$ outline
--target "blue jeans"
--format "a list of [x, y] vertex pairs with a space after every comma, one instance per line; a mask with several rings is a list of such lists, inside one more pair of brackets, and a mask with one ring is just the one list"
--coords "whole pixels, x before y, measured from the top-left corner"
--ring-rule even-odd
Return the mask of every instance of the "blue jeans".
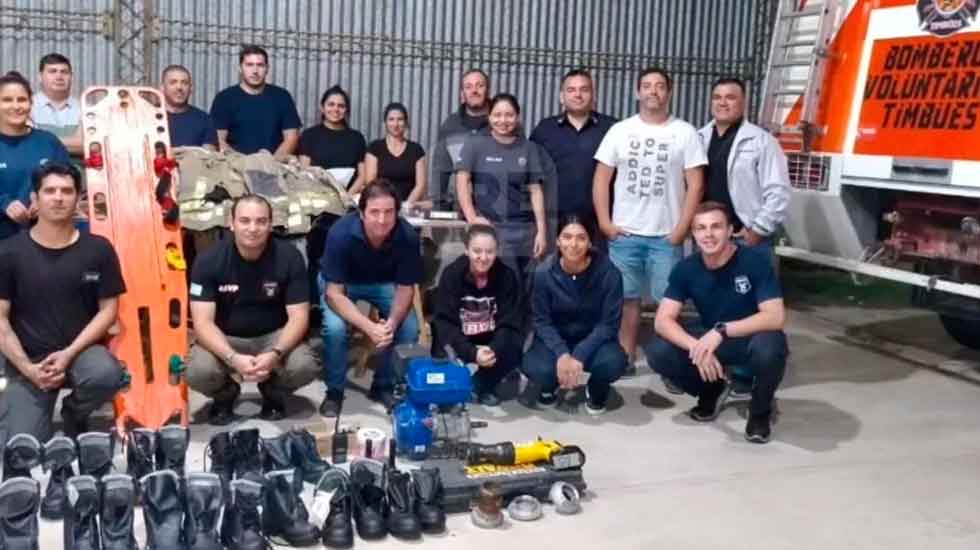
[[[584, 370], [590, 373], [588, 384], [589, 393], [594, 402], [605, 404], [609, 391], [610, 385], [621, 377], [627, 366], [627, 356], [617, 341], [610, 341], [600, 346], [589, 361], [585, 363]], [[557, 372], [557, 356], [542, 342], [535, 337], [533, 344], [524, 357], [521, 370], [527, 378], [538, 385], [543, 392], [554, 392], [558, 385]]]
[[669, 276], [674, 266], [682, 259], [682, 247], [670, 244], [667, 236], [659, 237], [651, 237], [636, 235], [622, 235], [609, 242], [609, 257], [622, 274], [623, 282], [624, 299], [641, 299], [647, 295], [657, 302], [662, 301], [668, 282]]
[[[328, 306], [325, 297], [325, 283], [320, 275], [318, 279], [320, 307], [323, 314], [321, 333], [324, 345], [324, 377], [328, 390], [344, 391], [346, 383], [348, 340], [348, 323]], [[414, 343], [418, 341], [419, 329], [414, 310], [410, 310], [396, 332], [393, 344], [383, 351], [380, 368], [374, 372], [372, 389], [390, 391], [394, 384], [393, 375], [393, 354], [392, 347], [399, 344]], [[394, 299], [395, 284], [376, 283], [374, 284], [353, 284], [345, 285], [346, 294], [352, 302], [363, 300], [378, 308], [381, 317], [387, 317], [390, 313]]]
[[[788, 351], [786, 335], [781, 331], [767, 331], [740, 338], [725, 339], [714, 354], [725, 367], [740, 366], [756, 379], [749, 408], [752, 414], [769, 414], [774, 395], [784, 375]], [[709, 384], [701, 378], [696, 366], [691, 362], [687, 351], [657, 336], [645, 348], [646, 356], [653, 369], [692, 396], [699, 397]]]

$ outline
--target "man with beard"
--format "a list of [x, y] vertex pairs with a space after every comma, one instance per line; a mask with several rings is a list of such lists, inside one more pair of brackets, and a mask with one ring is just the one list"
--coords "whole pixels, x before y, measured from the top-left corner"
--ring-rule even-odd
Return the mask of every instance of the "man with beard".
[[[636, 83], [636, 96], [639, 106], [639, 113], [616, 124], [608, 132], [597, 150], [593, 192], [596, 213], [601, 231], [609, 241], [609, 257], [623, 274], [624, 298], [620, 342], [625, 351], [634, 359], [642, 298], [649, 296], [657, 303], [662, 299], [671, 269], [681, 259], [682, 245], [687, 236], [695, 208], [701, 201], [703, 190], [703, 167], [707, 162], [703, 148], [692, 125], [672, 115], [669, 108], [673, 81], [664, 69], [652, 67], [639, 72]], [[611, 186], [615, 197], [611, 218], [609, 207]]]
[[460, 158], [460, 154], [464, 142], [468, 136], [488, 132], [489, 120], [490, 77], [481, 69], [470, 69], [462, 75], [460, 86], [460, 106], [458, 111], [449, 115], [440, 126], [438, 134], [438, 143], [434, 149], [432, 166], [437, 187], [432, 191], [437, 209], [444, 210], [451, 210], [455, 208], [455, 201], [450, 183]]
[[118, 258], [112, 246], [105, 238], [75, 228], [73, 218], [81, 190], [80, 173], [68, 163], [53, 161], [38, 168], [32, 175], [32, 203], [37, 206], [37, 222], [30, 230], [21, 232], [0, 244], [0, 351], [6, 359], [8, 379], [0, 404], [0, 445], [13, 434], [26, 433], [46, 442], [52, 435], [52, 416], [61, 387], [74, 390], [61, 401], [65, 435], [73, 437], [88, 430], [88, 417], [127, 383], [122, 366], [103, 344], [117, 318], [119, 296], [126, 291]]
[[[531, 134], [530, 140], [541, 146], [550, 156], [556, 167], [558, 176], [557, 209], [557, 218], [561, 219], [569, 215], [576, 214], [595, 224], [595, 214], [592, 196], [593, 176], [596, 164], [594, 156], [604, 136], [616, 121], [615, 118], [599, 113], [595, 109], [594, 83], [590, 73], [583, 69], [574, 69], [564, 75], [561, 82], [560, 101], [563, 110], [561, 114], [542, 119]], [[600, 237], [595, 244], [605, 243]]]
[[220, 150], [232, 149], [241, 153], [250, 154], [264, 150], [281, 159], [294, 153], [299, 139], [300, 119], [291, 94], [283, 88], [266, 82], [269, 68], [267, 51], [258, 46], [250, 45], [244, 47], [239, 54], [240, 82], [219, 92], [212, 103], [211, 114], [217, 131]]
[[286, 397], [313, 380], [321, 369], [305, 341], [309, 316], [309, 284], [304, 261], [298, 250], [272, 237], [272, 208], [267, 200], [257, 195], [243, 195], [233, 203], [231, 228], [234, 238], [224, 240], [198, 257], [194, 263], [189, 290], [196, 342], [191, 348], [187, 376], [190, 387], [214, 399], [207, 420], [214, 425], [226, 425], [235, 419], [233, 409], [240, 392], [239, 381], [256, 382], [263, 399], [260, 417], [266, 420], [278, 420], [286, 416]]
[[161, 91], [165, 100], [165, 106], [168, 117], [168, 127], [172, 147], [192, 146], [213, 149], [217, 147], [218, 141], [217, 134], [210, 115], [206, 112], [189, 104], [188, 99], [192, 92], [192, 79], [189, 70], [181, 65], [170, 65], [163, 71], [161, 81]]

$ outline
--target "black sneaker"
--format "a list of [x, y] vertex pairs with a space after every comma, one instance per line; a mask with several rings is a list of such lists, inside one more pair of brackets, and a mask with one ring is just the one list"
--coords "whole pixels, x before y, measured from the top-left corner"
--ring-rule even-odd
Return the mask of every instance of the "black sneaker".
[[769, 442], [771, 435], [771, 414], [763, 415], [750, 415], [746, 425], [745, 434], [745, 438], [748, 442], [762, 444]]
[[537, 401], [539, 405], [544, 406], [552, 406], [556, 405], [559, 399], [557, 392], [541, 392], [538, 397]]
[[319, 407], [319, 412], [323, 417], [334, 418], [340, 414], [344, 397], [343, 392], [336, 390], [327, 390], [324, 400], [321, 403]]
[[216, 395], [211, 404], [208, 414], [208, 423], [217, 426], [225, 426], [237, 420], [234, 411], [234, 407], [241, 390], [237, 384], [233, 384], [227, 391], [223, 391], [224, 395]]
[[598, 416], [606, 412], [606, 402], [600, 402], [592, 397], [588, 387], [586, 387], [586, 391], [585, 408], [587, 413], [593, 416]]
[[721, 406], [727, 397], [729, 390], [729, 386], [723, 382], [715, 382], [713, 383], [707, 383], [702, 393], [698, 399], [698, 404], [689, 411], [689, 416], [694, 420], [700, 422], [706, 422], [713, 421], [720, 414]]
[[396, 400], [393, 392], [391, 389], [373, 388], [368, 392], [368, 398], [383, 405], [387, 413], [388, 411], [389, 413], [396, 404]]

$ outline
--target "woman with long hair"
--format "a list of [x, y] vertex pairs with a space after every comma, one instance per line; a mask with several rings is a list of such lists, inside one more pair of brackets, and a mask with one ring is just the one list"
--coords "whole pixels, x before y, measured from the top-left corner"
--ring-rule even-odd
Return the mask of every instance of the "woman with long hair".
[[32, 127], [29, 122], [32, 104], [32, 90], [27, 80], [17, 72], [11, 71], [0, 77], [0, 164], [4, 165], [0, 173], [0, 239], [8, 238], [30, 224], [36, 215], [36, 208], [30, 201], [31, 173], [41, 164], [54, 161], [69, 162], [69, 153], [59, 139], [52, 133]]
[[617, 339], [622, 314], [623, 286], [621, 274], [605, 254], [593, 247], [594, 229], [589, 222], [575, 213], [560, 219], [558, 226], [557, 251], [540, 265], [535, 270], [532, 304], [535, 333], [534, 342], [524, 358], [522, 369], [530, 382], [531, 390], [525, 392], [525, 405], [552, 405], [558, 401], [557, 389], [570, 390], [586, 384], [586, 410], [591, 414], [600, 414], [605, 411], [611, 384], [621, 377], [627, 366], [627, 357]]
[[349, 121], [350, 103], [349, 94], [338, 84], [325, 91], [321, 98], [321, 123], [306, 129], [301, 135], [297, 152], [302, 163], [307, 166], [317, 166], [328, 170], [345, 169], [352, 170], [353, 174], [349, 181], [344, 182], [352, 194], [359, 193], [365, 181], [364, 176], [364, 159], [366, 152], [366, 142], [362, 133], [350, 127]]
[[524, 317], [520, 278], [512, 270], [501, 262], [497, 256], [497, 236], [493, 227], [486, 225], [471, 225], [463, 236], [467, 252], [443, 270], [439, 283], [433, 321], [432, 354], [437, 357], [445, 354], [445, 346], [450, 346], [458, 357], [468, 363], [475, 363], [478, 368], [472, 376], [475, 398], [482, 404], [492, 406], [499, 402], [495, 389], [504, 377], [518, 366], [522, 351], [521, 321]]
[[386, 106], [383, 113], [385, 133], [385, 137], [374, 141], [368, 146], [364, 161], [365, 182], [381, 178], [392, 182], [398, 192], [403, 204], [413, 205], [421, 200], [426, 190], [426, 154], [421, 145], [407, 138], [409, 119], [407, 109], [403, 104], [395, 102]]

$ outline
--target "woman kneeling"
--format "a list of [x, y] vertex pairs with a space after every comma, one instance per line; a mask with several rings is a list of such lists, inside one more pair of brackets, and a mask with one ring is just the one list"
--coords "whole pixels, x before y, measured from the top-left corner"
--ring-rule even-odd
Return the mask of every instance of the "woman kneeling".
[[520, 330], [522, 315], [521, 285], [515, 273], [497, 258], [498, 241], [494, 228], [487, 225], [471, 225], [465, 236], [466, 253], [443, 270], [439, 283], [433, 322], [433, 356], [444, 356], [446, 344], [465, 362], [474, 363], [479, 367], [473, 376], [474, 393], [481, 404], [493, 406], [499, 403], [495, 388], [507, 374], [515, 369], [520, 361], [523, 340]]
[[601, 414], [605, 409], [611, 383], [620, 378], [626, 368], [627, 358], [617, 339], [622, 315], [623, 289], [621, 273], [606, 256], [592, 247], [594, 229], [577, 215], [569, 215], [559, 221], [558, 251], [537, 267], [534, 277], [532, 304], [535, 332], [534, 343], [524, 358], [522, 370], [533, 388], [525, 392], [530, 404], [552, 405], [558, 401], [556, 389], [573, 389], [581, 385], [584, 371], [589, 373], [586, 389], [586, 410], [592, 414]]

